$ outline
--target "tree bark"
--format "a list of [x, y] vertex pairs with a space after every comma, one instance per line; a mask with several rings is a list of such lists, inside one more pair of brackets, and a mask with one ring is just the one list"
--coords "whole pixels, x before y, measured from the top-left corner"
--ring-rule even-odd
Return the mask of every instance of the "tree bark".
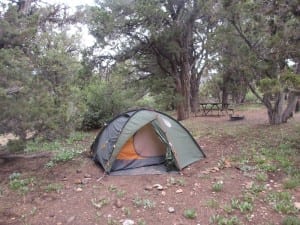
[[199, 97], [199, 83], [196, 78], [197, 78], [196, 76], [192, 76], [191, 79], [191, 100], [190, 98], [191, 106], [191, 112], [197, 112], [198, 110], [200, 98]]
[[280, 92], [276, 93], [274, 98], [274, 102], [272, 105], [272, 95], [266, 94], [264, 96], [263, 101], [265, 105], [267, 108], [269, 120], [269, 123], [272, 125], [280, 124], [283, 123], [283, 108], [284, 98], [284, 94], [283, 92]]
[[223, 73], [223, 78], [222, 89], [221, 87], [222, 91], [222, 100], [221, 98], [222, 103], [222, 107], [224, 107], [227, 103], [228, 105], [228, 95], [229, 97], [228, 88], [228, 78], [231, 76], [227, 73], [225, 73], [224, 75]]
[[298, 97], [298, 98], [295, 109], [295, 113], [299, 112], [300, 110], [300, 97]]
[[32, 2], [32, 0], [19, 0], [17, 3], [18, 7], [18, 11], [24, 14], [24, 15], [28, 15], [30, 13], [30, 9]]
[[177, 119], [178, 120], [180, 121], [185, 119], [186, 118], [185, 114], [185, 110], [183, 97], [182, 92], [182, 84], [180, 79], [178, 77], [175, 81], [176, 85], [176, 89], [178, 93], [180, 93], [178, 101], [176, 103]]
[[182, 120], [189, 118], [190, 114], [191, 107], [190, 106], [191, 87], [190, 86], [190, 71], [188, 62], [184, 62], [184, 65], [182, 65], [182, 69], [180, 72], [180, 74], [179, 79], [176, 79], [176, 88], [178, 92], [179, 94], [180, 92], [181, 98], [177, 103], [177, 118], [179, 121]]
[[290, 92], [288, 96], [288, 100], [286, 101], [288, 101], [287, 106], [283, 113], [282, 117], [282, 121], [285, 122], [287, 122], [288, 119], [293, 116], [294, 111], [296, 111], [296, 107], [298, 99], [298, 97], [294, 92]]

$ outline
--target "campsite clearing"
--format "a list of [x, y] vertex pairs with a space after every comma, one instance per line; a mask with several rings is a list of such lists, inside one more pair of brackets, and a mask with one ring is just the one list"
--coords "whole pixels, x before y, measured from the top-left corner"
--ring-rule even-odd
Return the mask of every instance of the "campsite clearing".
[[[85, 153], [75, 155], [68, 160], [51, 165], [51, 158], [28, 159], [20, 158], [10, 161], [5, 161], [0, 164], [0, 225], [17, 225], [21, 224], [40, 225], [63, 225], [67, 224], [78, 225], [106, 225], [132, 223], [140, 225], [158, 225], [162, 224], [179, 225], [199, 224], [203, 225], [216, 224], [258, 224], [262, 225], [281, 224], [292, 224], [283, 221], [299, 221], [300, 182], [299, 172], [300, 164], [299, 146], [300, 126], [300, 117], [299, 113], [287, 123], [275, 127], [268, 125], [266, 110], [259, 108], [255, 108], [242, 112], [246, 119], [237, 121], [230, 121], [228, 117], [195, 117], [183, 122], [185, 127], [189, 129], [202, 148], [207, 157], [187, 167], [179, 174], [173, 173], [158, 175], [117, 176], [104, 176], [103, 172]], [[87, 150], [98, 132], [92, 132], [82, 141], [74, 143], [74, 149]]]

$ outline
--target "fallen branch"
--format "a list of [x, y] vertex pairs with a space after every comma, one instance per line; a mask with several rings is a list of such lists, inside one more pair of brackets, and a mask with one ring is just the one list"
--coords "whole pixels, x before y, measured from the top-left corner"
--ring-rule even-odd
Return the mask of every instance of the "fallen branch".
[[38, 158], [49, 157], [53, 154], [49, 152], [36, 153], [34, 154], [14, 154], [7, 152], [3, 153], [0, 154], [0, 159], [8, 160], [15, 159], [29, 159]]

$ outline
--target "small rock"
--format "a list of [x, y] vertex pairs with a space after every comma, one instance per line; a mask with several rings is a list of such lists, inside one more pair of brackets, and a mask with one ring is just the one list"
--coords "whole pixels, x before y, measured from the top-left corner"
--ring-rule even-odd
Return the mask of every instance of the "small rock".
[[249, 181], [251, 182], [246, 182], [245, 186], [247, 190], [248, 189], [251, 189], [253, 185], [253, 181]]
[[81, 184], [82, 184], [82, 183], [81, 179], [76, 179], [74, 182], [74, 184], [78, 184], [76, 185]]
[[296, 207], [299, 211], [300, 209], [300, 202], [296, 202], [294, 203], [295, 209]]
[[76, 172], [77, 173], [81, 173], [83, 171], [81, 169], [77, 169]]
[[76, 192], [82, 192], [84, 190], [82, 188], [78, 187], [77, 189], [76, 187]]
[[152, 190], [152, 186], [148, 185], [144, 188], [144, 190], [151, 191]]
[[122, 203], [120, 199], [116, 199], [115, 204], [114, 204], [117, 208], [121, 208], [122, 207]]
[[163, 190], [164, 189], [162, 185], [158, 184], [154, 184], [153, 187], [154, 188], [156, 188], [158, 190]]
[[54, 200], [53, 197], [49, 196], [47, 196], [46, 198], [45, 196], [45, 201], [53, 201]]
[[82, 179], [81, 183], [83, 184], [87, 184], [89, 182], [90, 178], [85, 178], [83, 179]]
[[178, 189], [177, 191], [176, 189], [176, 193], [182, 193], [184, 191], [182, 189]]
[[202, 186], [198, 183], [194, 183], [194, 186], [198, 188], [200, 188]]
[[129, 219], [125, 219], [122, 224], [123, 225], [133, 225], [136, 223], [134, 221]]
[[162, 196], [166, 196], [166, 192], [164, 191], [161, 192]]
[[67, 224], [69, 224], [73, 222], [75, 220], [75, 216], [71, 216], [67, 221]]
[[91, 178], [93, 177], [89, 174], [85, 174], [84, 177], [85, 178]]
[[215, 171], [215, 172], [219, 171], [219, 168], [218, 167], [214, 167], [211, 169]]
[[168, 212], [170, 213], [174, 213], [175, 211], [176, 210], [172, 207], [168, 207]]

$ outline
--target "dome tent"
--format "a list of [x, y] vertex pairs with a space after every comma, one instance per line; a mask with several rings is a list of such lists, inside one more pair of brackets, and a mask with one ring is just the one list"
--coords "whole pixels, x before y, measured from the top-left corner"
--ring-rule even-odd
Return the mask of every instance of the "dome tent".
[[91, 150], [93, 154], [93, 159], [102, 166], [106, 173], [117, 172], [118, 170], [122, 174], [130, 174], [133, 169], [140, 169], [144, 173], [160, 173], [157, 171], [175, 169], [180, 170], [189, 165], [205, 157], [205, 155], [200, 147], [188, 131], [177, 121], [171, 117], [161, 112], [145, 109], [139, 109], [126, 112], [119, 115], [113, 119], [100, 131], [92, 145]]

